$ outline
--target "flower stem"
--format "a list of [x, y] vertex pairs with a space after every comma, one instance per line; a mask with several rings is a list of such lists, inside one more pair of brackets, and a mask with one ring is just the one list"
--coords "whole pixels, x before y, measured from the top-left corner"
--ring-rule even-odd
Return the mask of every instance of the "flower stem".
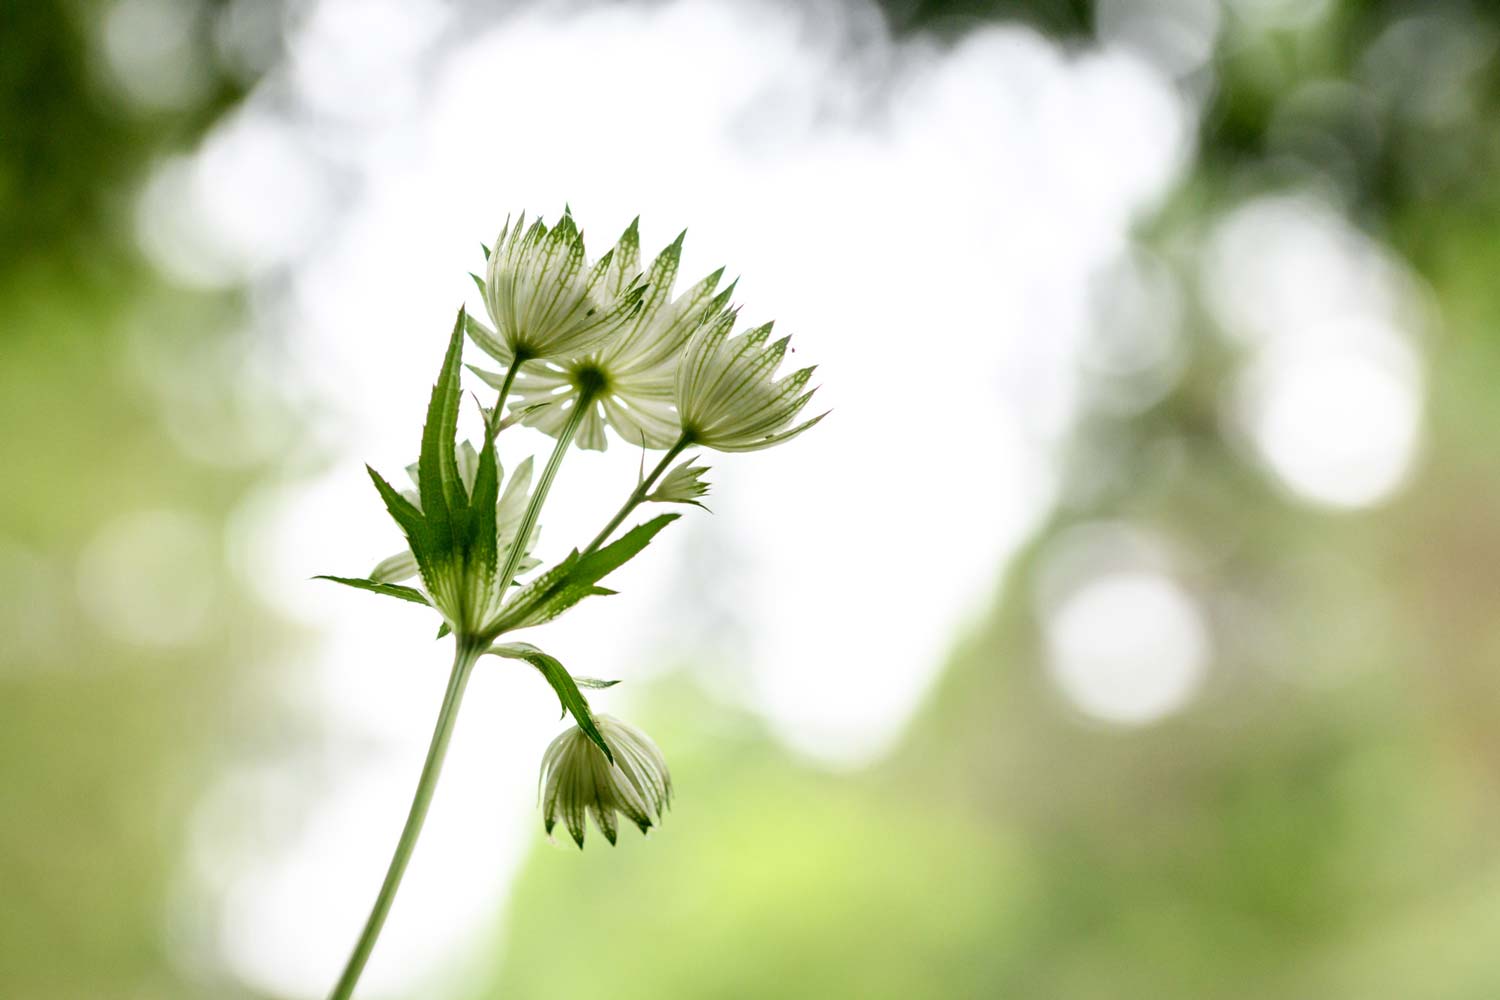
[[491, 421], [498, 431], [499, 426], [503, 420], [503, 409], [516, 376], [527, 359], [517, 352], [507, 370], [502, 384], [499, 390], [496, 402], [491, 412]]
[[645, 498], [651, 488], [677, 456], [692, 443], [689, 435], [683, 435], [665, 454], [649, 475], [643, 479], [614, 516], [583, 551], [582, 555], [589, 555], [603, 545], [622, 522]]
[[435, 791], [463, 696], [472, 669], [485, 647], [461, 641], [457, 644], [452, 671], [428, 752], [407, 819], [374, 905], [340, 979], [330, 994], [330, 1000], [347, 1000], [351, 997], [384, 924], [419, 836]]
[[500, 595], [507, 594], [521, 560], [527, 549], [541, 509], [562, 461], [582, 421], [593, 402], [593, 392], [585, 390], [580, 393], [572, 412], [558, 439], [552, 454], [533, 493], [511, 546], [503, 569], [498, 578]]

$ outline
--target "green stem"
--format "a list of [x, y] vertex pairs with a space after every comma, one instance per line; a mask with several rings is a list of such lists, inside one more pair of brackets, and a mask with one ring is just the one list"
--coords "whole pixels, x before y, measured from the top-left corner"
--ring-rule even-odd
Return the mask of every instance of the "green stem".
[[485, 648], [460, 641], [457, 645], [452, 670], [428, 752], [407, 819], [374, 905], [342, 975], [330, 995], [330, 1000], [347, 1000], [351, 997], [384, 924], [419, 836], [437, 785], [464, 692], [472, 669]]
[[508, 368], [498, 394], [497, 400], [491, 413], [491, 421], [497, 431], [503, 419], [503, 408], [518, 372], [528, 358], [517, 352]]
[[508, 554], [504, 567], [498, 578], [500, 595], [507, 594], [520, 562], [529, 546], [530, 537], [535, 527], [539, 513], [562, 461], [582, 421], [594, 400], [593, 392], [584, 389], [580, 394], [568, 421], [560, 435], [552, 454], [533, 493]]
[[581, 554], [589, 555], [603, 545], [629, 514], [643, 501], [658, 478], [665, 472], [672, 461], [686, 448], [692, 443], [690, 437], [685, 434], [670, 448], [648, 476], [643, 479], [627, 499], [625, 503]]

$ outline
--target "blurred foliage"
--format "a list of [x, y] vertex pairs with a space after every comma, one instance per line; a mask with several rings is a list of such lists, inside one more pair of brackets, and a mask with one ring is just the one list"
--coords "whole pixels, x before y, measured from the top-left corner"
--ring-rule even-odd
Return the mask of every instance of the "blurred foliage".
[[[0, 7], [0, 327], [0, 463], [7, 470], [0, 496], [0, 788], [0, 995], [17, 1000], [201, 997], [206, 983], [189, 984], [180, 959], [194, 948], [193, 933], [165, 934], [169, 914], [183, 899], [188, 815], [256, 708], [245, 698], [239, 666], [274, 643], [265, 616], [238, 592], [214, 538], [258, 470], [204, 465], [186, 458], [166, 426], [163, 401], [142, 384], [141, 357], [167, 338], [183, 338], [195, 351], [228, 341], [233, 298], [169, 289], [136, 254], [130, 220], [131, 193], [155, 158], [190, 143], [235, 100], [241, 85], [220, 76], [189, 109], [145, 114], [122, 99], [100, 72], [99, 27], [108, 3], [18, 2]], [[100, 583], [172, 590], [174, 577], [210, 591], [191, 635], [153, 643], [92, 600]], [[210, 541], [192, 566], [150, 548], [151, 536], [119, 536], [130, 514], [165, 509]], [[198, 367], [177, 374], [225, 389], [223, 372]], [[202, 4], [196, 43], [206, 51], [214, 6]], [[124, 537], [123, 549], [99, 556], [100, 539]], [[88, 567], [107, 568], [121, 579], [89, 580]], [[240, 995], [231, 985], [214, 984], [213, 996]], [[199, 972], [210, 983], [218, 976], [207, 963]]]
[[[0, 9], [0, 38], [4, 38], [6, 57], [0, 61], [0, 170], [0, 279], [31, 267], [67, 268], [75, 291], [134, 258], [121, 226], [122, 196], [152, 157], [192, 141], [242, 94], [243, 85], [226, 74], [218, 76], [191, 106], [169, 113], [138, 114], [109, 88], [97, 47], [108, 2], [10, 3]], [[222, 3], [183, 5], [188, 10], [197, 9], [195, 44], [206, 52], [214, 14]]]
[[899, 33], [922, 33], [955, 37], [972, 28], [999, 21], [1024, 23], [1049, 34], [1067, 37], [1087, 36], [1092, 20], [1093, 0], [880, 0], [880, 4], [893, 30]]

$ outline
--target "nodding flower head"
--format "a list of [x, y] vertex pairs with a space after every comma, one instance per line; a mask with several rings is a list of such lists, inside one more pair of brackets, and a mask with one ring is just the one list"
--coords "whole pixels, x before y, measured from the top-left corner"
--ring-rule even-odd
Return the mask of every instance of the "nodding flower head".
[[786, 441], [817, 423], [826, 413], [794, 426], [790, 426], [816, 390], [804, 390], [815, 369], [810, 366], [778, 379], [774, 375], [789, 346], [789, 336], [766, 345], [773, 325], [769, 323], [732, 337], [737, 311], [726, 309], [700, 326], [687, 345], [677, 371], [675, 397], [683, 436], [691, 443], [727, 452], [758, 450]]
[[550, 230], [540, 218], [527, 227], [524, 212], [513, 226], [508, 219], [488, 257], [485, 277], [479, 284], [493, 329], [474, 317], [468, 317], [468, 333], [476, 344], [507, 367], [516, 359], [564, 361], [592, 350], [618, 332], [637, 310], [644, 287], [634, 273], [614, 283], [606, 280], [612, 271], [612, 252], [590, 267], [582, 234], [567, 211]]
[[673, 793], [670, 775], [661, 752], [646, 734], [610, 716], [598, 713], [593, 720], [616, 758], [612, 764], [599, 747], [576, 725], [557, 737], [546, 749], [541, 766], [542, 804], [545, 828], [549, 835], [560, 819], [580, 849], [585, 842], [585, 816], [591, 814], [597, 827], [612, 845], [617, 841], [617, 813], [624, 815], [644, 833], [660, 821]]

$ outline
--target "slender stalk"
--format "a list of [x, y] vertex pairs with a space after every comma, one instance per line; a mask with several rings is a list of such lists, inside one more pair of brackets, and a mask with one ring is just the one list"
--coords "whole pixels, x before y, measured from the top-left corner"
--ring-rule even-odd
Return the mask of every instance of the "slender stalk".
[[643, 479], [614, 516], [583, 551], [583, 555], [591, 554], [607, 541], [609, 537], [638, 505], [642, 503], [656, 481], [665, 472], [672, 461], [686, 448], [691, 444], [691, 438], [684, 434], [665, 454], [649, 475]]
[[485, 647], [460, 641], [457, 645], [452, 670], [426, 759], [406, 822], [373, 907], [340, 979], [330, 994], [330, 1000], [347, 1000], [351, 997], [384, 924], [418, 839], [437, 785], [469, 675]]
[[503, 419], [503, 408], [520, 368], [528, 358], [517, 352], [508, 368], [498, 394], [497, 400], [491, 412], [491, 421], [497, 429]]
[[583, 390], [557, 442], [531, 498], [508, 554], [504, 567], [498, 578], [500, 595], [507, 594], [520, 562], [526, 551], [540, 511], [562, 461], [583, 419], [594, 400], [594, 394], [588, 390]]

